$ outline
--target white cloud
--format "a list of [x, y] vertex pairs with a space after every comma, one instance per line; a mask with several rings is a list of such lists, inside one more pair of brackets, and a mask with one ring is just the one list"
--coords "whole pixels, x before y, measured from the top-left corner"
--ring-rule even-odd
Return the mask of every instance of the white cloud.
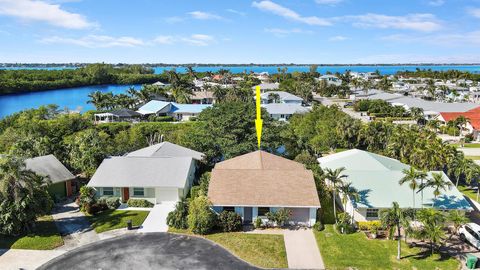
[[342, 17], [336, 18], [340, 20], [344, 20], [344, 19], [353, 21], [353, 25], [357, 27], [370, 28], [393, 29], [397, 29], [412, 30], [424, 32], [430, 32], [442, 29], [440, 24], [433, 14], [408, 14], [404, 16], [393, 16], [371, 13], [367, 13], [369, 14]]
[[114, 37], [102, 35], [89, 35], [79, 38], [68, 38], [56, 36], [45, 38], [38, 40], [42, 43], [49, 44], [68, 44], [80, 46], [88, 48], [98, 48], [121, 47], [133, 47], [145, 45], [145, 43], [143, 40], [131, 37], [126, 36], [122, 37]]
[[161, 44], [173, 44], [175, 42], [175, 38], [173, 36], [165, 35], [159, 35], [161, 36], [157, 36], [153, 41], [154, 43]]
[[227, 13], [228, 12], [242, 16], [244, 16], [247, 14], [244, 12], [239, 11], [232, 9], [226, 9]]
[[271, 1], [265, 0], [267, 1], [253, 2], [252, 6], [257, 8], [263, 11], [270, 12], [279, 16], [295, 21], [303, 23], [310, 25], [327, 26], [331, 25], [332, 23], [326, 19], [313, 16], [302, 16], [296, 12], [290, 9], [275, 3]]
[[332, 41], [344, 41], [350, 38], [344, 36], [338, 35], [336, 36], [331, 37], [327, 40]]
[[215, 14], [201, 11], [193, 11], [188, 13], [192, 18], [202, 20], [219, 20], [223, 19], [222, 17]]
[[216, 42], [216, 41], [215, 37], [209, 35], [201, 34], [191, 34], [193, 35], [185, 36], [181, 36], [161, 35], [156, 37], [153, 41], [154, 44], [169, 45], [181, 43], [189, 45], [198, 46], [207, 46], [212, 44]]
[[382, 37], [382, 40], [407, 43], [422, 43], [439, 46], [446, 46], [450, 47], [463, 46], [480, 46], [480, 31], [472, 31], [474, 32], [456, 33], [447, 33], [427, 35], [407, 35], [399, 34], [386, 36]]
[[434, 6], [441, 6], [445, 4], [445, 0], [432, 0], [428, 2], [429, 5]]
[[324, 5], [335, 5], [341, 3], [339, 2], [343, 2], [343, 0], [315, 0], [316, 3]]
[[285, 37], [292, 34], [309, 34], [313, 33], [312, 31], [299, 29], [299, 28], [288, 29], [274, 28], [265, 28], [264, 31], [268, 33], [271, 33], [278, 37]]
[[473, 16], [479, 18], [480, 18], [480, 8], [472, 8], [468, 10], [468, 13]]
[[45, 22], [52, 25], [65, 28], [74, 29], [83, 29], [95, 26], [95, 24], [89, 21], [82, 15], [64, 10], [57, 4], [51, 4], [44, 1], [22, 0], [0, 0], [0, 15], [4, 15], [14, 17], [26, 21], [36, 21]]

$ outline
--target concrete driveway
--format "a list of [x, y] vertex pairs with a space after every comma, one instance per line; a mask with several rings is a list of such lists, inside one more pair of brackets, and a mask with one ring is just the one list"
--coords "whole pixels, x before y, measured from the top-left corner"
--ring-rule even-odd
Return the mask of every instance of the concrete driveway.
[[29, 250], [15, 249], [11, 249], [5, 250], [3, 248], [0, 252], [0, 269], [5, 270], [16, 270], [20, 269], [29, 270], [34, 270], [39, 266], [56, 257], [66, 252], [65, 251], [59, 250]]
[[150, 211], [147, 217], [144, 221], [139, 230], [139, 232], [167, 232], [168, 226], [166, 220], [168, 213], [174, 210], [176, 202], [164, 202], [155, 205]]
[[138, 233], [118, 237], [86, 245], [66, 253], [41, 266], [39, 270], [47, 269], [51, 270], [62, 269], [139, 269], [145, 270], [152, 269], [160, 269], [164, 270], [175, 269], [190, 269], [203, 270], [218, 269], [229, 270], [258, 269], [243, 261], [233, 255], [218, 245], [205, 239], [195, 237], [165, 233]]

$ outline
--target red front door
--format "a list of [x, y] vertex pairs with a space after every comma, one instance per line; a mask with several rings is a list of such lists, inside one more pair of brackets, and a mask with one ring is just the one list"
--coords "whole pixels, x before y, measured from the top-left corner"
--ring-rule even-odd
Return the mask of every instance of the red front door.
[[123, 188], [122, 189], [122, 200], [123, 202], [127, 202], [129, 198], [129, 188], [127, 187]]

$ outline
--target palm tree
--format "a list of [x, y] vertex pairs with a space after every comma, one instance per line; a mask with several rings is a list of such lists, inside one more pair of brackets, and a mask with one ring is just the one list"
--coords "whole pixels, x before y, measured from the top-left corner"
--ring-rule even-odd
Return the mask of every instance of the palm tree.
[[176, 102], [181, 103], [189, 103], [191, 99], [191, 95], [193, 94], [192, 89], [183, 87], [174, 87], [172, 90], [172, 94]]
[[368, 80], [363, 80], [361, 84], [363, 92], [364, 92], [365, 96], [367, 95], [372, 85], [372, 83]]
[[99, 110], [103, 109], [105, 105], [106, 97], [102, 92], [98, 91], [94, 91], [88, 95], [89, 99], [86, 103], [93, 104], [97, 110]]
[[[455, 234], [458, 234], [458, 229], [464, 224], [469, 222], [469, 219], [466, 217], [464, 212], [456, 210], [452, 211], [450, 211], [447, 216], [447, 220], [453, 225]], [[449, 237], [451, 238], [453, 235], [453, 234]]]
[[325, 169], [326, 173], [326, 177], [330, 182], [333, 195], [333, 208], [335, 220], [335, 223], [337, 223], [336, 206], [336, 194], [338, 187], [342, 185], [343, 183], [343, 179], [347, 177], [348, 176], [341, 173], [346, 169], [343, 167], [333, 170], [329, 168]]
[[434, 200], [432, 207], [433, 207], [435, 202], [437, 198], [441, 193], [442, 190], [447, 191], [445, 190], [450, 189], [453, 184], [449, 181], [445, 181], [442, 173], [432, 173], [431, 178], [428, 179], [426, 183], [425, 183], [421, 186], [419, 191], [421, 191], [426, 188], [428, 187], [433, 188]]
[[224, 101], [226, 97], [228, 92], [227, 89], [218, 85], [212, 87], [213, 91], [213, 95], [215, 98], [217, 102], [222, 102]]
[[402, 172], [405, 175], [400, 179], [399, 184], [402, 185], [409, 182], [409, 186], [412, 191], [413, 205], [414, 210], [415, 208], [415, 190], [419, 188], [420, 187], [420, 183], [418, 182], [421, 172], [417, 171], [414, 167], [410, 167], [409, 169], [403, 169]]
[[436, 133], [438, 132], [438, 128], [439, 129], [441, 124], [440, 120], [434, 119], [429, 121], [428, 120], [427, 127], [428, 127], [434, 131]]
[[398, 241], [397, 248], [397, 259], [400, 260], [401, 258], [401, 225], [405, 219], [403, 211], [400, 208], [397, 202], [393, 202], [392, 204], [392, 208], [383, 210], [380, 214], [381, 218], [381, 222], [388, 228], [389, 228], [390, 235], [393, 236], [393, 232], [396, 228], [397, 232]]
[[443, 228], [443, 223], [445, 220], [445, 216], [439, 211], [432, 208], [422, 209], [418, 214], [418, 218], [423, 224], [423, 229], [420, 233], [422, 237], [428, 239], [430, 243], [432, 255], [434, 250], [434, 245], [440, 242], [440, 241], [445, 235]]
[[462, 130], [467, 127], [466, 126], [469, 121], [469, 119], [462, 115], [460, 115], [455, 119], [455, 123], [457, 127], [458, 126], [460, 130], [459, 136], [460, 138], [462, 134]]
[[353, 187], [351, 182], [347, 182], [349, 183], [342, 183], [344, 184], [340, 186], [340, 192], [341, 190], [343, 196], [342, 198], [343, 208], [345, 212], [346, 210], [348, 200], [350, 200], [352, 204], [351, 222], [353, 225], [354, 219], [354, 202], [356, 202], [360, 200], [360, 195], [358, 191], [355, 187]]

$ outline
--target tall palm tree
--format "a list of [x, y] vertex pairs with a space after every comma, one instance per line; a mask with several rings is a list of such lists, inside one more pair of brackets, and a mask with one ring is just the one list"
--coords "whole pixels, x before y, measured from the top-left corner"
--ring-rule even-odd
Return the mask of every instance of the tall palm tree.
[[426, 188], [428, 187], [433, 188], [434, 200], [432, 207], [433, 207], [436, 200], [438, 196], [440, 196], [442, 192], [442, 190], [446, 191], [446, 190], [451, 188], [453, 184], [449, 181], [445, 181], [442, 173], [432, 173], [431, 177], [421, 186], [419, 191], [421, 191]]
[[[462, 211], [454, 210], [456, 211], [449, 211], [448, 215], [447, 216], [447, 220], [453, 225], [455, 234], [458, 234], [458, 229], [464, 224], [469, 222], [469, 219], [466, 217], [464, 212]], [[450, 237], [454, 235], [452, 233], [452, 235]]]
[[347, 175], [342, 174], [345, 169], [344, 167], [343, 167], [333, 170], [329, 168], [325, 169], [326, 173], [326, 177], [330, 182], [332, 192], [333, 196], [332, 195], [333, 204], [333, 208], [335, 220], [335, 223], [337, 223], [336, 206], [336, 194], [338, 190], [338, 189], [343, 183], [343, 179], [347, 178]]
[[89, 100], [86, 102], [94, 105], [97, 110], [99, 110], [103, 109], [105, 105], [106, 97], [102, 92], [98, 91], [91, 92], [93, 93], [88, 94]]
[[467, 127], [466, 126], [469, 121], [469, 119], [462, 115], [460, 115], [455, 119], [455, 123], [457, 127], [458, 126], [460, 130], [459, 135], [460, 138], [462, 134], [462, 130]]
[[397, 232], [398, 239], [397, 250], [397, 259], [400, 260], [401, 258], [401, 226], [405, 218], [403, 211], [399, 206], [398, 202], [393, 202], [392, 204], [392, 208], [383, 210], [380, 214], [381, 218], [381, 221], [388, 229], [389, 227], [390, 235], [393, 235], [393, 232], [396, 228]]
[[352, 205], [351, 218], [351, 222], [353, 225], [354, 219], [354, 202], [358, 202], [360, 199], [360, 195], [358, 191], [355, 187], [353, 187], [351, 182], [347, 182], [349, 183], [344, 183], [340, 186], [340, 190], [342, 193], [342, 200], [344, 211], [346, 211], [348, 200], [350, 200]]
[[414, 210], [415, 208], [415, 191], [420, 187], [420, 183], [418, 182], [421, 172], [417, 171], [412, 165], [409, 169], [403, 169], [402, 172], [405, 175], [399, 180], [399, 184], [402, 185], [406, 183], [408, 183], [410, 188], [412, 190], [413, 206]]

